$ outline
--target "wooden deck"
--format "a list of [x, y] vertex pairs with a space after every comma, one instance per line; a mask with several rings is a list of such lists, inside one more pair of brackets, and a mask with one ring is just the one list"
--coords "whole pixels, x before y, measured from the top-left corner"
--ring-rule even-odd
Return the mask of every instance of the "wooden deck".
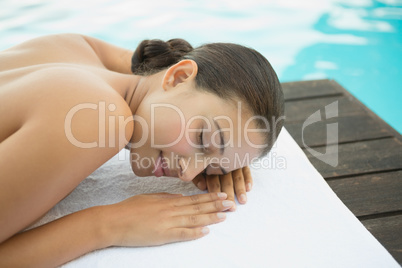
[[[282, 84], [285, 96], [286, 118], [285, 127], [304, 151], [311, 162], [322, 175], [333, 190], [344, 203], [401, 265], [402, 261], [402, 140], [401, 135], [365, 106], [336, 82], [332, 80], [318, 80], [286, 83]], [[320, 152], [325, 154], [327, 141], [326, 124], [338, 123], [338, 165], [334, 167], [321, 161], [312, 155], [307, 148]], [[302, 126], [306, 119], [317, 110], [321, 110], [323, 121], [317, 122], [304, 128], [304, 144], [302, 140]], [[326, 120], [324, 111], [325, 106], [338, 100], [338, 116]]]

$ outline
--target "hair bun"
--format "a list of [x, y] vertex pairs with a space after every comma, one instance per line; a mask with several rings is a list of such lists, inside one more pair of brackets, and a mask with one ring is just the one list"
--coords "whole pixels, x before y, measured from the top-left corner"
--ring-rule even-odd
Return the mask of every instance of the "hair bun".
[[180, 61], [185, 55], [193, 50], [193, 47], [186, 41], [182, 39], [172, 39], [166, 42], [156, 39], [151, 40], [145, 40], [140, 43], [134, 53], [132, 58], [132, 62], [131, 69], [134, 74], [145, 75], [149, 75], [155, 73], [164, 69]]

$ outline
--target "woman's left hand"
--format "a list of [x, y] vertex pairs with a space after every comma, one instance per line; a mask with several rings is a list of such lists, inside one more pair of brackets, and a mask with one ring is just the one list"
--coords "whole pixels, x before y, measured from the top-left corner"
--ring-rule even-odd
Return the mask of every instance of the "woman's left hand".
[[[245, 204], [247, 201], [247, 197], [246, 192], [249, 192], [251, 190], [253, 182], [250, 170], [248, 166], [235, 170], [225, 175], [208, 175], [204, 176], [202, 173], [198, 175], [193, 179], [193, 183], [201, 190], [207, 190], [210, 192], [225, 192], [229, 198], [226, 199], [234, 201], [236, 195], [238, 200], [240, 204]], [[234, 211], [236, 208], [235, 206], [230, 209], [230, 211]]]

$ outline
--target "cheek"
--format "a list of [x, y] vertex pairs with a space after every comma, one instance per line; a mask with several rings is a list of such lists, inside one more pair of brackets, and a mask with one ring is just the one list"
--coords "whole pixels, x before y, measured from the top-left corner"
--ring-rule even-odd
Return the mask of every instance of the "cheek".
[[187, 140], [185, 136], [186, 135], [184, 135], [181, 140], [175, 143], [170, 147], [169, 148], [168, 147], [169, 151], [173, 152], [178, 155], [183, 156], [188, 156], [193, 154], [195, 149]]
[[185, 140], [184, 135], [182, 135], [180, 127], [180, 123], [176, 123], [178, 124], [170, 124], [168, 125], [162, 124], [154, 129], [154, 135], [155, 147], [168, 148], [179, 146], [182, 147], [185, 145]]
[[155, 120], [153, 125], [150, 125], [150, 130], [154, 133], [150, 133], [150, 139], [153, 135], [155, 143], [162, 146], [173, 146], [177, 144], [177, 143], [181, 141], [181, 136], [184, 135], [184, 130], [183, 132], [185, 126], [181, 119], [181, 117], [177, 114], [166, 111], [164, 114], [160, 112], [155, 114]]

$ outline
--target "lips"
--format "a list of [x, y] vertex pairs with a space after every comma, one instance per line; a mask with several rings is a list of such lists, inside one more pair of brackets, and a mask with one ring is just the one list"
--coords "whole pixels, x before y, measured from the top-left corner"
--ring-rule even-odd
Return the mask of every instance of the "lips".
[[162, 153], [161, 151], [156, 161], [154, 171], [153, 169], [153, 174], [157, 177], [159, 177], [164, 176], [164, 172], [162, 167], [163, 165], [163, 158]]
[[162, 153], [161, 151], [156, 161], [155, 166], [153, 173], [156, 177], [166, 176], [170, 176], [170, 172], [169, 168], [168, 168]]
[[162, 168], [164, 175], [165, 176], [169, 176], [169, 177], [171, 176], [170, 171], [166, 162], [165, 157], [164, 159], [162, 152], [161, 154], [162, 164]]

